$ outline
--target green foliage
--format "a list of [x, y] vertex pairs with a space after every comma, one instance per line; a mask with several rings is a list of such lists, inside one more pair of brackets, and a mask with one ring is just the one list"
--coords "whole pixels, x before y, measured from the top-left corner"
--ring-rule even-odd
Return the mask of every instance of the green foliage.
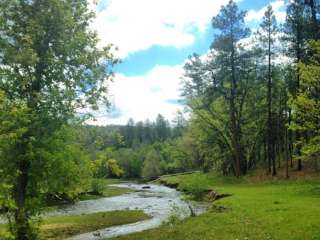
[[141, 173], [143, 165], [143, 160], [145, 156], [143, 154], [142, 150], [139, 151], [128, 148], [121, 148], [113, 153], [112, 158], [117, 160], [118, 163], [121, 168], [124, 172], [123, 176], [126, 178], [137, 178], [141, 177]]
[[109, 177], [121, 177], [124, 173], [124, 171], [119, 167], [121, 166], [119, 166], [117, 161], [113, 159], [109, 159], [107, 162], [108, 170], [109, 173]]
[[89, 25], [94, 15], [88, 10], [88, 2], [84, 0], [76, 1], [72, 0], [62, 1], [58, 0], [44, 1], [11, 1], [5, 0], [0, 2], [0, 26], [1, 32], [0, 49], [0, 88], [3, 92], [4, 99], [0, 104], [0, 133], [1, 137], [0, 142], [1, 152], [0, 160], [1, 178], [6, 180], [5, 186], [11, 186], [13, 191], [5, 191], [0, 194], [10, 194], [4, 198], [11, 200], [0, 204], [13, 205], [9, 202], [14, 201], [14, 208], [9, 210], [16, 239], [35, 239], [29, 219], [41, 210], [41, 203], [47, 194], [66, 195], [72, 199], [80, 191], [89, 175], [87, 157], [81, 148], [72, 138], [69, 127], [77, 125], [79, 121], [76, 117], [78, 110], [85, 108], [91, 108], [96, 109], [101, 103], [107, 103], [105, 82], [112, 77], [111, 67], [119, 61], [110, 53], [111, 45], [102, 49], [97, 48], [98, 39], [96, 34], [90, 30]]
[[180, 206], [174, 205], [173, 205], [171, 209], [169, 217], [163, 223], [163, 225], [172, 227], [174, 228], [177, 224], [181, 223], [184, 217], [189, 215], [182, 209], [178, 207]]
[[[94, 14], [88, 10], [88, 0], [53, 0], [49, 1], [1, 0], [0, 5], [0, 160], [0, 209], [7, 209], [12, 234], [18, 239], [36, 239], [37, 227], [30, 219], [40, 213], [47, 199], [51, 197], [73, 200], [81, 193], [91, 188], [96, 193], [102, 195], [107, 188], [101, 180], [94, 179], [90, 184], [91, 175], [96, 178], [116, 177], [153, 179], [162, 174], [198, 169], [208, 172], [213, 169], [227, 174], [243, 175], [258, 165], [265, 166], [264, 160], [269, 153], [265, 150], [266, 138], [275, 140], [273, 152], [277, 152], [279, 163], [282, 155], [289, 160], [295, 140], [296, 150], [304, 159], [318, 161], [320, 154], [320, 105], [319, 101], [320, 57], [320, 41], [308, 41], [318, 38], [319, 22], [317, 18], [319, 10], [312, 1], [293, 0], [288, 3], [286, 22], [284, 26], [285, 49], [290, 60], [278, 66], [274, 60], [279, 50], [272, 46], [278, 44], [278, 31], [271, 6], [265, 13], [259, 35], [251, 35], [245, 21], [246, 12], [239, 9], [235, 1], [230, 0], [212, 20], [215, 36], [208, 55], [204, 58], [195, 53], [186, 61], [183, 87], [185, 99], [190, 112], [188, 125], [180, 112], [172, 125], [160, 113], [155, 121], [135, 122], [131, 118], [126, 126], [95, 127], [79, 125], [87, 118], [77, 115], [84, 109], [96, 109], [102, 104], [108, 104], [105, 83], [113, 75], [111, 69], [118, 61], [111, 52], [112, 45], [101, 49], [97, 47], [99, 37], [89, 28]], [[205, 174], [195, 174], [181, 183], [181, 187], [199, 200], [210, 188], [210, 183]], [[247, 46], [243, 39], [252, 36], [258, 38], [255, 45]], [[269, 85], [265, 86], [266, 75]], [[288, 94], [291, 98], [287, 107]], [[268, 120], [265, 113], [268, 108]], [[265, 126], [268, 121], [268, 132]]]
[[154, 150], [150, 150], [146, 155], [146, 159], [145, 159], [142, 171], [142, 177], [149, 180], [152, 179], [154, 179], [161, 175], [161, 169], [160, 164], [161, 158], [159, 154]]
[[106, 187], [105, 184], [105, 182], [101, 179], [95, 179], [95, 178], [91, 180], [91, 189], [92, 193], [96, 194], [97, 195], [103, 195]]
[[[303, 1], [296, 0], [288, 3], [286, 24], [284, 24], [282, 42], [280, 40], [280, 34], [271, 5], [267, 8], [259, 29], [251, 35], [244, 19], [246, 12], [239, 9], [235, 1], [229, 1], [212, 20], [215, 36], [211, 46], [211, 50], [204, 58], [197, 54], [191, 55], [184, 65], [183, 92], [191, 116], [188, 126], [179, 142], [179, 148], [190, 168], [200, 168], [206, 171], [213, 169], [220, 171], [225, 175], [244, 175], [258, 166], [270, 168], [271, 164], [266, 160], [272, 160], [273, 174], [276, 174], [276, 164], [280, 166], [283, 160], [292, 159], [292, 152], [306, 152], [316, 151], [316, 140], [313, 147], [303, 148], [310, 130], [304, 130], [292, 120], [298, 113], [292, 105], [288, 106], [288, 96], [299, 99], [301, 107], [305, 108], [301, 115], [308, 119], [309, 108], [316, 108], [313, 101], [308, 100], [300, 91], [305, 81], [301, 75], [305, 67], [296, 63], [302, 62], [309, 65], [309, 69], [304, 71], [304, 76], [308, 73], [315, 75], [314, 79], [319, 79], [318, 75], [310, 66], [316, 57], [313, 48], [306, 44], [309, 39], [316, 39], [315, 24], [319, 29], [319, 21], [315, 21], [318, 9], [311, 3], [303, 3]], [[290, 61], [280, 61], [279, 53], [281, 48], [286, 52]], [[314, 92], [313, 97], [318, 99], [319, 93]], [[314, 113], [313, 118], [320, 113]], [[290, 123], [291, 129], [286, 128]], [[300, 75], [296, 73], [300, 68]]]
[[18, 171], [15, 167], [17, 161], [17, 157], [19, 153], [17, 151], [18, 146], [22, 143], [21, 137], [28, 131], [28, 125], [30, 122], [28, 116], [29, 111], [26, 105], [18, 101], [12, 102], [8, 100], [3, 92], [0, 92], [0, 144], [1, 148], [0, 153], [0, 175], [1, 179], [0, 188], [0, 207], [6, 207], [12, 210], [15, 209], [14, 199], [11, 194], [14, 184], [14, 178], [18, 175]]
[[[250, 157], [246, 158], [246, 148], [248, 140], [256, 129], [256, 124], [252, 125], [253, 120], [248, 118], [248, 115], [254, 115], [252, 107], [248, 112], [247, 107], [254, 103], [256, 99], [252, 99], [251, 91], [260, 91], [258, 85], [254, 78], [251, 69], [254, 69], [253, 58], [253, 53], [250, 49], [246, 49], [244, 44], [240, 40], [249, 36], [250, 32], [246, 26], [244, 19], [246, 12], [240, 10], [234, 1], [230, 1], [227, 5], [223, 6], [217, 16], [213, 17], [212, 24], [216, 34], [211, 46], [212, 50], [208, 55], [206, 59], [202, 59], [196, 54], [190, 57], [185, 65], [184, 87], [183, 88], [187, 103], [192, 113], [192, 120], [195, 128], [199, 128], [196, 132], [197, 136], [195, 146], [195, 157], [201, 167], [206, 171], [210, 170], [213, 162], [218, 162], [215, 167], [218, 168], [223, 168], [224, 172], [228, 174], [233, 173], [238, 175], [245, 174], [247, 170], [247, 162]], [[221, 153], [220, 163], [216, 153]], [[250, 137], [244, 138], [249, 135]]]
[[200, 200], [201, 200], [210, 189], [210, 181], [207, 176], [207, 175], [200, 173], [196, 173], [191, 176], [182, 181], [178, 188], [192, 195], [195, 199]]
[[110, 159], [113, 154], [112, 148], [108, 148], [98, 154], [97, 159], [91, 161], [91, 170], [93, 174], [94, 177], [99, 178], [104, 178], [121, 177], [124, 173], [124, 172], [118, 164], [118, 161], [114, 159]]
[[302, 132], [308, 132], [310, 137], [309, 142], [302, 142], [302, 140], [296, 144], [302, 145], [302, 154], [304, 158], [316, 160], [320, 155], [320, 149], [319, 145], [320, 131], [319, 133], [320, 125], [320, 102], [319, 98], [320, 80], [320, 41], [315, 41], [310, 43], [311, 48], [313, 52], [313, 55], [308, 64], [301, 63], [299, 66], [300, 84], [300, 90], [296, 96], [291, 96], [290, 101], [290, 105], [293, 110], [293, 121], [290, 126], [290, 129]]

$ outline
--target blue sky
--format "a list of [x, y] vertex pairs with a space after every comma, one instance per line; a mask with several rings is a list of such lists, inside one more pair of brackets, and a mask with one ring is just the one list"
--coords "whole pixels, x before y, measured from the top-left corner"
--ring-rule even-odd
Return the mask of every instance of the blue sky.
[[[98, 32], [101, 46], [112, 43], [118, 47], [117, 55], [122, 59], [122, 63], [115, 68], [116, 74], [114, 82], [109, 85], [109, 93], [112, 106], [108, 113], [103, 109], [96, 113], [97, 119], [91, 123], [100, 125], [113, 124], [125, 124], [130, 117], [137, 121], [148, 119], [153, 120], [159, 112], [170, 120], [174, 118], [176, 112], [184, 107], [179, 103], [180, 95], [180, 83], [183, 73], [182, 66], [188, 56], [195, 52], [201, 55], [206, 54], [213, 39], [213, 31], [210, 25], [210, 19], [218, 13], [222, 5], [226, 4], [229, 0], [104, 0], [100, 0], [97, 5], [91, 5], [97, 16], [91, 27]], [[246, 18], [247, 25], [253, 29], [257, 28], [268, 3], [273, 6], [278, 22], [282, 22], [285, 17], [285, 9], [283, 0], [237, 0], [240, 9], [249, 11]]]

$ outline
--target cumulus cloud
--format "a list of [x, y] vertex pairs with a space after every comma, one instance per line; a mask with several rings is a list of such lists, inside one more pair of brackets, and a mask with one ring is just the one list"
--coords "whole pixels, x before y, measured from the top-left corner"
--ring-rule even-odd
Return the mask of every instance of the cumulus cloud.
[[218, 13], [222, 5], [227, 4], [229, 0], [151, 0], [100, 0], [100, 5], [96, 9], [96, 18], [92, 25], [93, 29], [97, 31], [101, 40], [100, 44], [103, 46], [109, 43], [113, 43], [119, 47], [119, 53], [120, 57], [125, 58], [128, 54], [147, 49], [155, 45], [162, 46], [173, 46], [178, 48], [187, 46], [193, 43], [195, 39], [194, 34], [197, 30], [201, 32], [206, 30], [210, 23], [211, 18]]
[[96, 121], [90, 121], [89, 123], [98, 125], [115, 124], [125, 124], [129, 118], [133, 118], [136, 121], [150, 119], [155, 119], [159, 113], [171, 120], [173, 119], [177, 110], [182, 110], [183, 106], [177, 103], [177, 100], [180, 99], [180, 79], [183, 73], [182, 65], [177, 65], [175, 66], [155, 66], [148, 74], [141, 76], [128, 76], [121, 74], [117, 74], [114, 81], [109, 85], [109, 91], [113, 110], [111, 114], [102, 114], [96, 113]]
[[[270, 3], [270, 4], [272, 7], [276, 18], [278, 22], [284, 22], [286, 17], [286, 13], [284, 9], [285, 4], [283, 0], [277, 0]], [[246, 22], [260, 22], [262, 19], [268, 6], [266, 6], [258, 10], [252, 10], [248, 11], [247, 15], [245, 19]]]

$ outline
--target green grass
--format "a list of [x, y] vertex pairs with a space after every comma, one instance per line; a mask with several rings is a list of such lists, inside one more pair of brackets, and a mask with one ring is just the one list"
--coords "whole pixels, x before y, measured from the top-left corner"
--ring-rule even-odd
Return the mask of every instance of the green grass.
[[120, 195], [134, 191], [134, 190], [127, 188], [118, 187], [106, 186], [104, 191], [102, 195], [90, 194], [84, 194], [79, 196], [79, 200], [81, 201], [86, 200], [98, 199], [104, 197], [112, 197]]
[[[308, 181], [304, 180], [296, 181], [275, 181], [260, 183], [250, 183], [245, 179], [223, 178], [212, 175], [206, 175], [211, 182], [211, 188], [220, 193], [232, 193], [231, 197], [224, 198], [219, 200], [214, 203], [214, 208], [209, 212], [200, 216], [184, 220], [182, 223], [172, 226], [163, 226], [159, 228], [116, 238], [118, 240], [163, 240], [167, 239], [174, 240], [250, 240], [254, 239], [259, 240], [288, 240], [320, 240], [320, 180]], [[193, 177], [190, 175], [167, 177], [165, 180], [171, 183], [181, 183]]]
[[108, 186], [111, 184], [116, 184], [121, 183], [121, 180], [117, 179], [99, 179], [104, 186], [105, 186], [102, 194], [83, 194], [79, 196], [79, 200], [87, 200], [98, 199], [104, 197], [111, 197], [120, 195], [134, 191], [134, 190], [127, 188]]
[[[150, 218], [142, 211], [128, 211], [122, 211], [102, 212], [90, 214], [67, 216], [54, 217], [50, 218], [44, 220], [40, 228], [40, 239], [57, 240], [64, 239], [71, 236], [113, 226], [132, 223]], [[0, 238], [5, 235], [6, 230], [4, 225], [0, 225]]]

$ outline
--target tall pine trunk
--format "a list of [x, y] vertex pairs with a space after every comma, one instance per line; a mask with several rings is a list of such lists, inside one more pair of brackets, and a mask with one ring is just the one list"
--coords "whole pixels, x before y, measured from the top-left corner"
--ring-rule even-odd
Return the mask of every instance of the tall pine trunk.
[[288, 180], [289, 176], [289, 161], [288, 146], [288, 131], [286, 127], [285, 128], [285, 137], [284, 135], [285, 143], [285, 160], [286, 166], [285, 164], [286, 168], [286, 177]]
[[[293, 168], [293, 135], [292, 130], [288, 129], [288, 140], [289, 144], [288, 142], [289, 153], [290, 163], [290, 167]], [[290, 107], [288, 110], [288, 124], [289, 126], [292, 122], [292, 112]]]
[[242, 152], [241, 148], [239, 127], [237, 122], [236, 109], [235, 100], [236, 102], [237, 83], [236, 79], [235, 66], [235, 50], [233, 45], [232, 54], [231, 52], [232, 70], [232, 78], [230, 94], [230, 119], [231, 123], [232, 139], [232, 143], [234, 151], [234, 157], [235, 173], [237, 177], [240, 177], [241, 175]]
[[279, 106], [278, 110], [277, 125], [277, 142], [276, 144], [277, 146], [278, 167], [280, 170], [281, 166], [281, 161], [283, 157], [284, 147], [283, 143], [283, 139], [282, 122], [282, 101], [281, 94], [279, 94]]
[[[268, 145], [267, 143], [268, 155], [268, 162], [271, 166], [272, 163], [272, 175], [276, 175], [276, 166], [275, 157], [274, 150], [275, 152], [274, 146], [275, 146], [273, 133], [272, 108], [272, 77], [271, 56], [271, 31], [269, 26], [268, 41], [268, 69], [267, 96], [268, 113], [267, 120], [267, 139]], [[271, 170], [270, 167], [269, 170]]]
[[[301, 132], [298, 130], [296, 130], [296, 140], [297, 142], [296, 153], [298, 160], [297, 166], [297, 170], [300, 171], [302, 170], [301, 150], [301, 142], [300, 144], [301, 138]], [[297, 77], [296, 88], [295, 97], [297, 97], [299, 91], [300, 85], [300, 77], [299, 68], [299, 64], [301, 60], [301, 52], [300, 43], [298, 40], [297, 55], [297, 73], [296, 71]], [[298, 31], [297, 35], [297, 39], [300, 39], [300, 31]]]

